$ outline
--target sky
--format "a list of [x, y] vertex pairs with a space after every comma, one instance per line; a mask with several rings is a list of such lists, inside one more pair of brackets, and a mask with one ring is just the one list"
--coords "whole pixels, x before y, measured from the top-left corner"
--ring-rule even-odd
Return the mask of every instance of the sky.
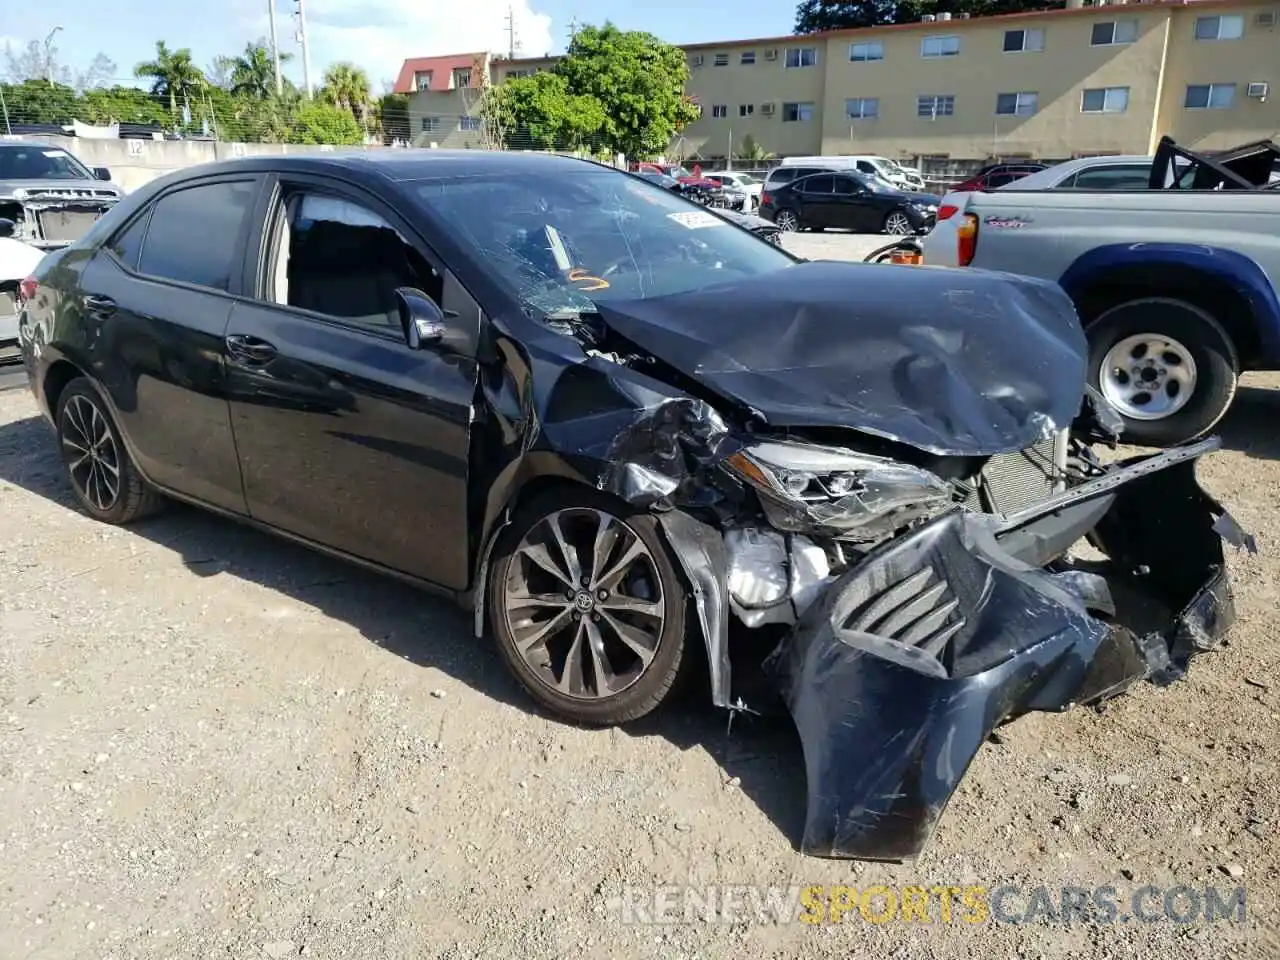
[[[599, 24], [609, 19], [622, 29], [646, 30], [673, 44], [781, 35], [791, 32], [796, 4], [782, 0], [744, 0], [729, 7], [715, 0], [366, 0], [305, 0], [313, 79], [317, 82], [327, 64], [346, 60], [366, 69], [375, 92], [395, 77], [404, 58], [489, 50], [500, 53], [508, 48], [506, 13], [513, 10], [520, 55], [535, 56], [564, 51], [571, 22]], [[42, 42], [53, 28], [62, 27], [52, 40], [60, 63], [82, 71], [99, 52], [115, 62], [117, 76], [128, 82], [137, 63], [153, 58], [155, 41], [164, 39], [172, 49], [189, 47], [197, 64], [207, 67], [216, 56], [238, 54], [247, 43], [269, 35], [270, 0], [222, 0], [221, 4], [188, 8], [171, 0], [101, 0], [90, 6], [82, 0], [45, 0], [22, 6], [23, 16], [0, 18], [0, 50], [7, 41], [21, 48], [33, 39]], [[295, 37], [295, 0], [274, 0], [281, 52], [295, 54], [284, 70], [297, 82], [302, 82], [301, 51]]]

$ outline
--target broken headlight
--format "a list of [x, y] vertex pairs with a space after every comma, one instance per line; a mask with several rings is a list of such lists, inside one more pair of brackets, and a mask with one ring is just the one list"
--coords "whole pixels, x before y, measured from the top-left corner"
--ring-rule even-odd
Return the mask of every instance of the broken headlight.
[[928, 471], [896, 461], [837, 448], [773, 440], [748, 446], [725, 460], [729, 471], [757, 489], [766, 518], [775, 529], [790, 532], [815, 533], [861, 541], [875, 541], [890, 535], [914, 521], [935, 515], [953, 505], [953, 486]]

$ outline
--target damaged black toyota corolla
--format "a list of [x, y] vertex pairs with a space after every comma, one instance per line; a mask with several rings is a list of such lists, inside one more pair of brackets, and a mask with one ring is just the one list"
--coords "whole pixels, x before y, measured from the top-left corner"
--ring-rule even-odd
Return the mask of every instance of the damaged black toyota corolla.
[[1091, 452], [1120, 422], [1085, 386], [1085, 340], [1069, 299], [1051, 283], [985, 272], [803, 261], [663, 189], [595, 164], [552, 156], [388, 150], [387, 155], [257, 158], [183, 171], [128, 197], [72, 247], [48, 258], [28, 284], [19, 330], [34, 392], [57, 429], [69, 478], [84, 509], [110, 523], [141, 517], [167, 493], [459, 597], [475, 606], [477, 634], [490, 627], [512, 672], [539, 702], [572, 720], [616, 724], [651, 712], [704, 650], [715, 704], [754, 710], [732, 665], [766, 638], [764, 665], [801, 733], [810, 790], [803, 849], [815, 855], [902, 859], [920, 850], [984, 737], [1013, 715], [1103, 701], [1139, 678], [1167, 683], [1224, 634], [1234, 617], [1221, 540], [1247, 540], [1196, 480], [1195, 463], [1213, 440], [1105, 465]]

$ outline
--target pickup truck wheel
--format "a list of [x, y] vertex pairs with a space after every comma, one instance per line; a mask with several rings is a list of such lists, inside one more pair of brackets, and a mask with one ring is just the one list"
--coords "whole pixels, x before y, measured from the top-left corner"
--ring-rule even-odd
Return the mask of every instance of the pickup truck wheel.
[[497, 544], [489, 574], [487, 604], [500, 653], [518, 682], [540, 703], [566, 719], [596, 725], [612, 725], [640, 718], [663, 702], [694, 659], [685, 655], [685, 617], [688, 595], [653, 516], [592, 490], [567, 492], [561, 488], [534, 499], [518, 513]]
[[1240, 362], [1230, 337], [1210, 314], [1189, 302], [1164, 298], [1147, 298], [1119, 304], [1102, 313], [1086, 330], [1089, 343], [1088, 380], [1124, 417], [1126, 442], [1155, 446], [1167, 446], [1201, 437], [1223, 418], [1235, 394]]

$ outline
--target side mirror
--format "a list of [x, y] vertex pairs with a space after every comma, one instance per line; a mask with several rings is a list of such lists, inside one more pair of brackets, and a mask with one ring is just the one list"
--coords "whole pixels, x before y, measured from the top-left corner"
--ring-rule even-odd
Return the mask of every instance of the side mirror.
[[0, 218], [0, 238], [11, 238], [17, 233], [17, 227], [15, 221], [8, 219]]
[[410, 348], [416, 350], [440, 344], [444, 340], [447, 329], [446, 316], [437, 303], [421, 290], [410, 287], [396, 288], [395, 296], [400, 319], [406, 342]]
[[111, 174], [109, 168], [103, 166], [93, 167], [92, 170], [93, 174], [98, 180], [105, 181], [111, 181]]

